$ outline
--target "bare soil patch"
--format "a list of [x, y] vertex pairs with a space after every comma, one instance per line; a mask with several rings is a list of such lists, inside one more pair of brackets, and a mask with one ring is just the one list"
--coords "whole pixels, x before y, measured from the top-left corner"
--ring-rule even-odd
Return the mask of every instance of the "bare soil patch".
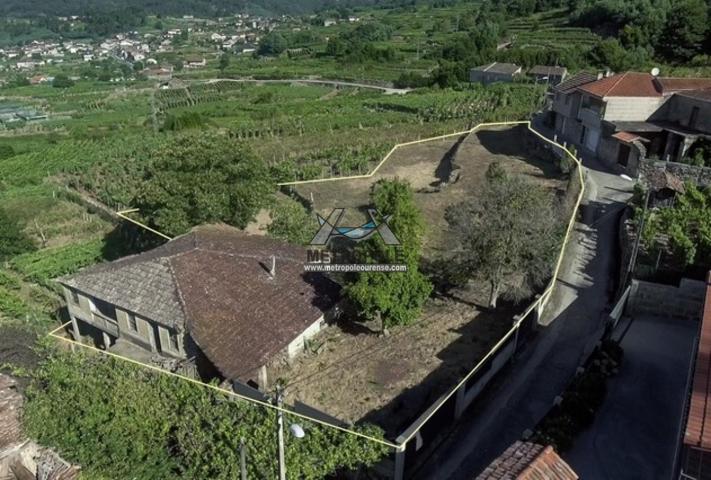
[[[319, 214], [326, 215], [335, 207], [348, 208], [343, 221], [357, 226], [365, 220], [365, 209], [368, 205], [371, 186], [380, 179], [400, 178], [408, 181], [415, 192], [415, 199], [425, 218], [428, 228], [424, 246], [429, 257], [452, 249], [453, 243], [447, 236], [448, 227], [444, 215], [447, 207], [472, 197], [477, 197], [482, 188], [488, 166], [494, 162], [499, 162], [509, 173], [523, 175], [535, 182], [551, 189], [552, 195], [564, 191], [566, 183], [551, 163], [533, 157], [527, 144], [528, 132], [524, 127], [478, 131], [466, 137], [456, 137], [398, 148], [373, 177], [369, 178], [300, 185], [295, 190], [304, 200], [310, 200], [313, 193], [314, 208]], [[446, 181], [453, 165], [457, 166], [460, 179], [441, 188], [442, 180]]]

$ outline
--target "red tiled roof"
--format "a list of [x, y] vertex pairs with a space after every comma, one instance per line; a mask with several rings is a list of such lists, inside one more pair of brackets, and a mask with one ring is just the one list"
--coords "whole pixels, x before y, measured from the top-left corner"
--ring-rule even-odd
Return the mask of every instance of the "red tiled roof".
[[640, 136], [635, 134], [624, 131], [620, 131], [612, 135], [612, 137], [617, 139], [625, 143], [631, 143], [640, 138], [642, 138]]
[[578, 480], [578, 476], [556, 453], [550, 445], [546, 447], [534, 443], [517, 441], [492, 463], [487, 468], [476, 480]]
[[684, 445], [705, 449], [711, 449], [711, 405], [709, 401], [711, 397], [711, 278], [710, 271], [707, 278], [707, 290], [703, 313], [699, 343], [694, 373], [693, 384], [684, 440]]
[[664, 93], [698, 90], [711, 89], [711, 78], [681, 78], [659, 77], [658, 81], [662, 88]]
[[614, 75], [580, 86], [579, 89], [585, 92], [601, 98], [608, 97], [658, 97], [662, 96], [662, 90], [655, 81], [655, 77], [648, 73], [625, 72], [627, 73]]

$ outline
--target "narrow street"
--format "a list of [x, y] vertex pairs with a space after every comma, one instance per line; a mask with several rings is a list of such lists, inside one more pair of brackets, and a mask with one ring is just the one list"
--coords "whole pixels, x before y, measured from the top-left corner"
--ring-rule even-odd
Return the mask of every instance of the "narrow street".
[[469, 480], [480, 472], [528, 429], [532, 429], [545, 414], [575, 372], [585, 352], [592, 348], [598, 337], [614, 289], [617, 264], [618, 226], [619, 215], [632, 192], [633, 183], [609, 172], [596, 161], [586, 161], [587, 181], [581, 221], [577, 223], [567, 249], [558, 284], [546, 311], [544, 321], [553, 321], [520, 355], [513, 366], [488, 394], [486, 402], [472, 407], [455, 430], [414, 478], [419, 480], [434, 479]]

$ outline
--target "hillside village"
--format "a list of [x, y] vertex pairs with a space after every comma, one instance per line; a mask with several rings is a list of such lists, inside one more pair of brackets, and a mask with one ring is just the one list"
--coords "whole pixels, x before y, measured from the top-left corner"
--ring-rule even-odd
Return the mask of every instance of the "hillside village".
[[620, 12], [589, 9], [585, 2], [528, 6], [515, 0], [502, 4], [463, 2], [313, 8], [241, 11], [225, 0], [220, 7], [189, 4], [170, 12], [144, 5], [103, 11], [50, 10], [0, 20], [0, 479], [395, 479], [705, 479], [711, 471], [711, 433], [706, 412], [711, 318], [711, 75], [706, 48], [711, 37], [707, 21], [711, 5], [695, 0], [659, 13], [669, 22], [688, 16], [688, 23], [645, 37], [655, 12], [647, 11], [615, 29]]

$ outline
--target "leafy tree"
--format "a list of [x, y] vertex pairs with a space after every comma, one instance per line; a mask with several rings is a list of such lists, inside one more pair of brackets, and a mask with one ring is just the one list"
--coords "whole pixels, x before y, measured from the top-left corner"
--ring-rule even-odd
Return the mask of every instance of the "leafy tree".
[[23, 232], [18, 222], [10, 218], [4, 210], [0, 208], [0, 262], [4, 261], [19, 254], [34, 250], [34, 245], [30, 238]]
[[226, 70], [230, 63], [230, 55], [226, 52], [220, 56], [219, 64], [218, 68], [222, 74]]
[[[110, 480], [170, 478], [180, 480], [202, 478], [220, 480], [239, 478], [240, 462], [240, 438], [245, 440], [248, 453], [246, 462], [249, 478], [276, 478], [276, 417], [273, 411], [244, 401], [228, 400], [220, 393], [121, 361], [97, 355], [75, 354], [48, 349], [47, 358], [35, 373], [27, 394], [24, 424], [29, 433], [43, 444], [55, 447], [69, 460], [81, 464], [85, 474]], [[298, 441], [286, 441], [286, 462], [290, 477], [308, 480], [323, 479], [341, 469], [352, 469], [375, 463], [385, 452], [385, 448], [373, 442], [294, 418], [305, 428], [306, 436]], [[372, 426], [360, 426], [355, 429], [373, 436], [382, 437], [382, 431]]]
[[73, 80], [72, 80], [65, 75], [61, 74], [55, 76], [53, 81], [52, 86], [56, 88], [68, 88], [73, 86], [74, 84]]
[[308, 244], [315, 234], [318, 229], [318, 225], [315, 219], [315, 216], [310, 214], [299, 202], [289, 198], [282, 198], [277, 200], [274, 206], [271, 210], [271, 222], [268, 228], [269, 235], [295, 244], [304, 245]]
[[659, 49], [667, 58], [685, 61], [689, 60], [702, 49], [709, 23], [708, 11], [709, 7], [704, 0], [678, 0], [672, 3], [672, 8], [660, 39]]
[[345, 289], [347, 297], [354, 303], [362, 316], [371, 319], [380, 316], [384, 326], [405, 325], [412, 322], [420, 315], [424, 303], [432, 291], [432, 284], [419, 270], [423, 236], [425, 229], [422, 215], [415, 205], [412, 190], [407, 182], [396, 180], [381, 180], [373, 186], [371, 193], [371, 201], [381, 215], [393, 215], [388, 224], [401, 243], [399, 247], [388, 246], [376, 235], [356, 248], [356, 257], [360, 263], [405, 264], [408, 270], [404, 272], [361, 272]]
[[243, 229], [259, 209], [265, 206], [270, 195], [274, 190], [274, 185], [265, 164], [244, 145], [237, 143], [218, 133], [203, 133], [199, 135], [187, 134], [177, 137], [172, 143], [153, 152], [153, 161], [147, 168], [144, 180], [137, 195], [136, 204], [152, 224], [165, 234], [174, 235], [184, 233], [194, 225], [221, 221]]
[[551, 196], [544, 188], [528, 182], [519, 176], [512, 176], [504, 172], [500, 166], [495, 163], [488, 168], [486, 185], [480, 195], [447, 210], [446, 217], [462, 247], [454, 259], [464, 278], [480, 278], [490, 284], [489, 307], [495, 308], [500, 294], [515, 300], [524, 298], [532, 293], [532, 289], [547, 280], [556, 257], [560, 241], [561, 225], [556, 215]]
[[260, 40], [257, 52], [259, 55], [276, 56], [285, 51], [289, 46], [285, 37], [279, 33], [275, 32], [271, 32]]
[[701, 189], [690, 183], [686, 187], [685, 195], [680, 196], [672, 207], [649, 211], [642, 238], [643, 242], [647, 249], [653, 252], [668, 248], [678, 264], [684, 267], [691, 265], [706, 265], [711, 264], [711, 189]]
[[15, 151], [13, 147], [11, 145], [3, 144], [1, 145], [0, 146], [0, 160], [6, 159], [11, 157], [15, 155]]

